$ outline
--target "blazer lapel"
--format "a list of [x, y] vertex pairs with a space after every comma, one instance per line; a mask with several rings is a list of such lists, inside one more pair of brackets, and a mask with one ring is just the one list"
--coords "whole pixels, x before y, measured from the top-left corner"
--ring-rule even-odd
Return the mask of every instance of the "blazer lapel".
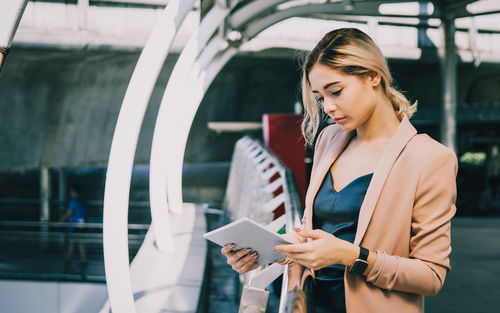
[[317, 164], [313, 164], [312, 175], [308, 189], [307, 195], [310, 197], [306, 199], [307, 216], [306, 214], [306, 226], [308, 229], [312, 229], [312, 210], [314, 199], [323, 181], [323, 178], [346, 145], [351, 137], [354, 135], [354, 131], [349, 132], [341, 131], [329, 140], [329, 142], [325, 143], [325, 152], [321, 154], [321, 158], [318, 160]]
[[373, 175], [360, 210], [357, 229], [354, 244], [359, 245], [365, 233], [377, 203], [386, 180], [392, 167], [400, 154], [406, 145], [417, 132], [405, 115], [402, 120], [395, 133], [389, 142], [384, 151], [381, 158], [378, 163]]

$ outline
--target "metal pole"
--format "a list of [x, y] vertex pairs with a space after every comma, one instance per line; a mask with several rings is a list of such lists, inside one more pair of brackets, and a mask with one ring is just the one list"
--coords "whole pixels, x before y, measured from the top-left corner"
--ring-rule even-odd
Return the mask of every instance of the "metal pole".
[[441, 27], [443, 34], [443, 41], [444, 45], [440, 50], [439, 56], [440, 56], [442, 76], [442, 97], [441, 132], [441, 142], [451, 149], [456, 152], [456, 118], [457, 104], [456, 93], [457, 65], [457, 56], [455, 50], [455, 33], [454, 18], [448, 16], [441, 18]]
[[64, 168], [60, 168], [58, 173], [59, 179], [59, 196], [58, 196], [60, 204], [59, 207], [59, 212], [60, 216], [62, 216], [66, 210], [67, 190], [66, 170]]
[[[40, 222], [44, 223], [50, 221], [50, 197], [51, 193], [50, 186], [50, 175], [48, 167], [42, 167], [40, 170]], [[40, 244], [42, 249], [48, 248], [48, 226], [41, 226]]]

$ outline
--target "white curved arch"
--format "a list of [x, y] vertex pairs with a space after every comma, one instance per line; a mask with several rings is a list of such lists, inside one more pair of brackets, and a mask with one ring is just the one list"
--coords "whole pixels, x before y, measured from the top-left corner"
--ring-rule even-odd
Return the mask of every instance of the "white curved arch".
[[[162, 13], [140, 56], [125, 95], [115, 129], [108, 165], [104, 199], [103, 226], [103, 240], [105, 271], [109, 300], [113, 311], [123, 313], [136, 313], [130, 279], [129, 264], [128, 237], [128, 206], [131, 176], [137, 141], [146, 108], [152, 91], [177, 31], [188, 12], [192, 9], [195, 0], [172, 0]], [[168, 223], [162, 227], [168, 227]]]
[[[195, 34], [183, 50], [169, 80], [156, 121], [151, 155], [150, 174], [150, 197], [152, 202], [151, 211], [160, 212], [158, 216], [166, 214], [167, 206], [174, 214], [182, 211], [182, 166], [187, 139], [192, 122], [203, 96], [196, 96], [196, 92], [190, 92], [186, 82], [192, 82], [193, 75], [189, 79], [181, 73], [194, 64], [196, 55], [192, 52], [197, 45], [195, 52], [199, 53], [208, 39], [198, 38], [201, 30], [210, 36], [216, 29], [208, 26], [213, 21], [218, 21], [218, 26], [229, 13], [228, 9], [224, 10], [224, 16], [220, 15], [221, 9], [216, 5], [204, 19], [199, 28], [199, 34]], [[259, 0], [248, 4], [242, 9], [234, 13], [233, 23], [240, 25], [249, 21], [261, 12], [268, 10], [285, 1], [281, 0]], [[207, 89], [219, 71], [208, 71], [207, 75], [214, 75], [204, 83]], [[192, 105], [188, 105], [189, 101], [183, 98], [183, 94], [192, 96], [196, 99]], [[225, 54], [227, 59], [218, 70], [237, 52], [233, 48], [234, 54]], [[172, 246], [161, 245], [161, 249], [171, 252]], [[208, 62], [199, 59], [197, 67], [201, 67], [199, 62]], [[214, 10], [213, 19], [209, 16]], [[176, 106], [177, 103], [183, 103], [183, 106]], [[169, 133], [174, 135], [168, 140]], [[218, 52], [216, 47], [212, 52]]]
[[275, 7], [282, 3], [289, 1], [290, 0], [259, 0], [251, 2], [242, 8], [231, 14], [228, 20], [229, 24], [234, 28], [239, 28], [240, 26], [245, 24], [257, 17], [264, 11], [271, 10]]
[[[162, 99], [155, 126], [152, 145], [150, 167], [150, 188], [151, 210], [154, 224], [162, 226], [154, 228], [157, 233], [157, 241], [159, 248], [163, 251], [172, 251], [173, 245], [162, 242], [163, 237], [168, 235], [163, 230], [164, 218], [168, 213], [168, 209], [174, 213], [182, 213], [182, 165], [184, 151], [178, 152], [179, 144], [188, 138], [183, 130], [184, 121], [178, 111], [172, 110], [176, 103], [186, 103], [186, 99], [193, 95], [191, 82], [187, 87], [187, 82], [196, 81], [196, 75], [190, 72], [201, 50], [205, 53], [212, 51], [216, 52], [220, 49], [203, 49], [211, 36], [217, 29], [230, 11], [216, 4], [204, 18], [197, 31], [189, 40], [178, 59], [172, 72]], [[177, 109], [190, 115], [190, 107], [184, 105]], [[175, 137], [168, 141], [168, 135], [173, 127]]]
[[[165, 129], [166, 139], [169, 149], [169, 162], [166, 163], [167, 169], [167, 181], [172, 183], [166, 186], [176, 192], [181, 189], [180, 177], [182, 173], [183, 158], [188, 135], [196, 112], [201, 102], [206, 91], [214, 79], [227, 62], [237, 53], [237, 49], [231, 47], [210, 63], [206, 70], [200, 71], [200, 64], [195, 64], [186, 78], [185, 82], [189, 82], [190, 92], [184, 97], [183, 102], [174, 102], [169, 105], [166, 110]], [[171, 205], [171, 198], [169, 198], [169, 205]]]
[[264, 30], [277, 23], [288, 18], [292, 17], [305, 16], [316, 13], [346, 13], [345, 9], [342, 3], [314, 4], [314, 0], [313, 0], [308, 4], [306, 4], [299, 6], [292, 7], [287, 9], [275, 12], [264, 17], [254, 22], [250, 22], [247, 26], [245, 30], [245, 34], [248, 39], [252, 39]]

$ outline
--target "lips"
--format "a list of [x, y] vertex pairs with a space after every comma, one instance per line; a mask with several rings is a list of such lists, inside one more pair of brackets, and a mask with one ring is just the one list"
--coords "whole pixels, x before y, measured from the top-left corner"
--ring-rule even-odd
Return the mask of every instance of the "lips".
[[345, 119], [347, 117], [343, 116], [345, 117], [334, 117], [334, 121], [337, 123], [342, 123]]

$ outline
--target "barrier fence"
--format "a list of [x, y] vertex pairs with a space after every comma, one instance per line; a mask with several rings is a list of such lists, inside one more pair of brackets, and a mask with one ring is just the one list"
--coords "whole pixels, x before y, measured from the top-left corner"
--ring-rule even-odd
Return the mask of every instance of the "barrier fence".
[[[246, 136], [236, 142], [226, 191], [226, 195], [223, 205], [232, 220], [243, 217], [247, 217], [263, 225], [275, 232], [281, 231], [290, 231], [292, 227], [300, 225], [300, 218], [302, 210], [302, 204], [294, 180], [293, 175], [281, 162], [277, 157], [258, 141]], [[240, 277], [244, 284], [240, 304], [239, 312], [265, 312], [269, 295], [266, 287], [282, 274], [284, 273], [279, 312], [285, 312], [286, 308], [288, 284], [287, 273], [287, 267], [279, 264], [274, 264], [258, 269]]]

